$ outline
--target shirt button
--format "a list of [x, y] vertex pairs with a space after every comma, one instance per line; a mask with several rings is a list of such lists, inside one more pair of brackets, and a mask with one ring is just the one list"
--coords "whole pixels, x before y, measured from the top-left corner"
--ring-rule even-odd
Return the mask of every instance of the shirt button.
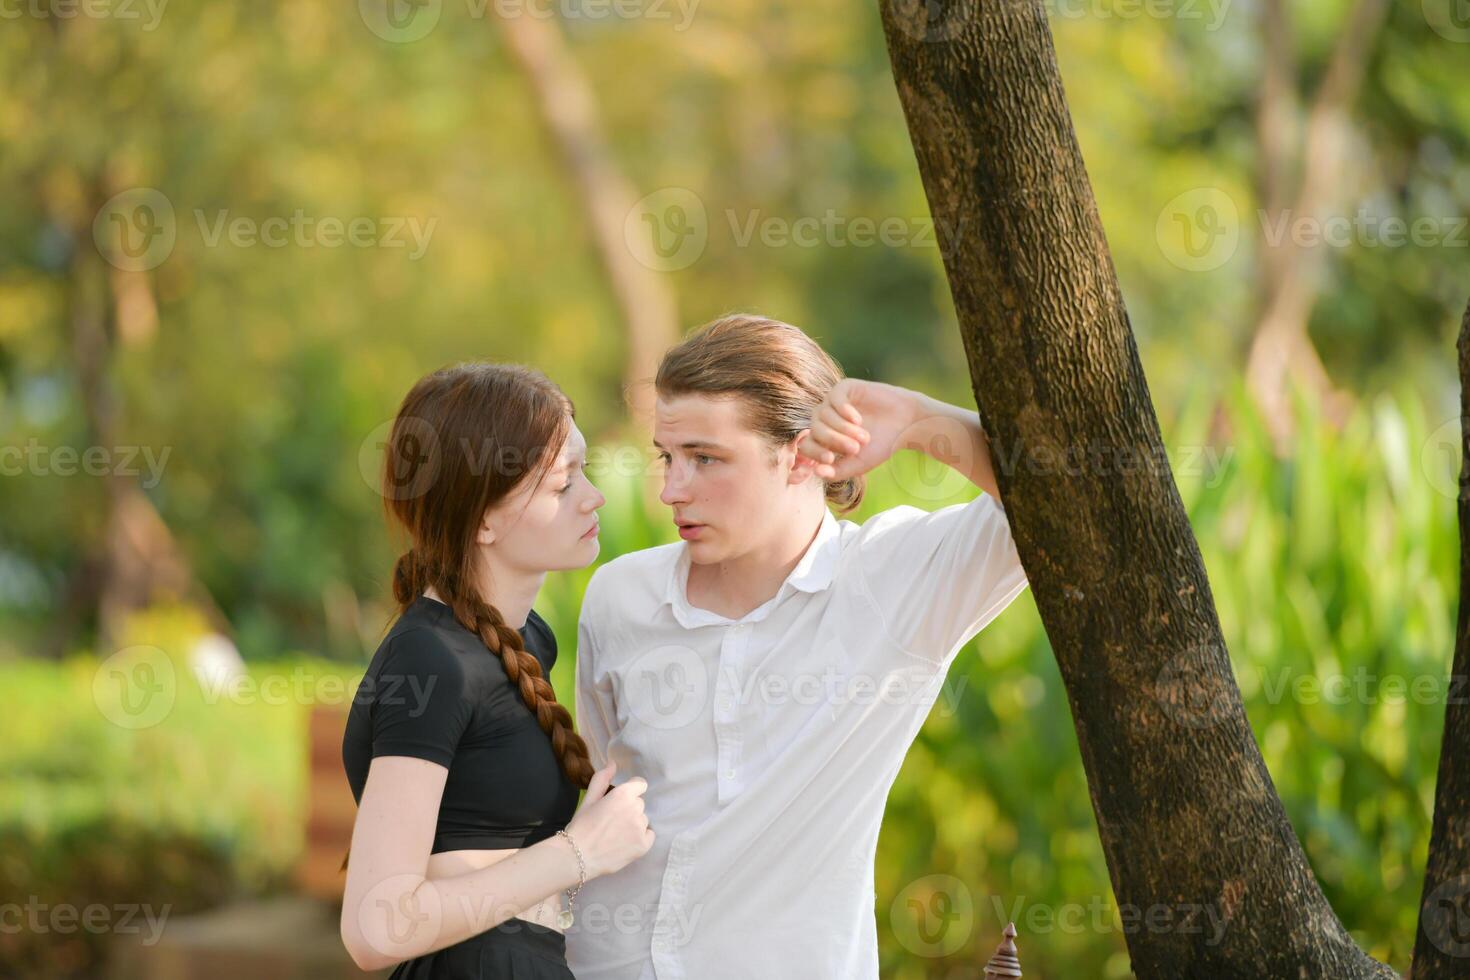
[[727, 769], [725, 774], [727, 778], [733, 779], [736, 774], [736, 769]]
[[729, 697], [721, 697], [719, 700], [719, 705], [721, 709], [726, 710], [730, 708], [731, 703]]

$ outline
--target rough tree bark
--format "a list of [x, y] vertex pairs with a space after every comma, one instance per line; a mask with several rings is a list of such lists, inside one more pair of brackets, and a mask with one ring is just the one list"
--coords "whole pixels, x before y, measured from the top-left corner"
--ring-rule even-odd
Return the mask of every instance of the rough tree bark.
[[[1043, 5], [1037, 0], [963, 0], [953, 3], [881, 0], [881, 13], [894, 74], [931, 210], [939, 226], [963, 229], [943, 252], [975, 391], [1014, 535], [1066, 687], [1113, 889], [1119, 906], [1168, 911], [1171, 927], [1150, 929], [1146, 915], [1126, 936], [1134, 970], [1142, 980], [1327, 977], [1344, 980], [1395, 975], [1356, 946], [1325, 900], [1278, 798], [1244, 713], [1201, 556], [1166, 459], [1155, 413], [1065, 99]], [[1182, 921], [1190, 906], [1210, 908], [1226, 926], [1220, 939]]]
[[1459, 480], [1458, 511], [1461, 556], [1459, 605], [1456, 638], [1440, 761], [1437, 776], [1435, 809], [1410, 980], [1448, 980], [1470, 976], [1470, 705], [1464, 695], [1470, 680], [1470, 306], [1466, 309], [1458, 341], [1459, 369], [1461, 385], [1461, 467]]

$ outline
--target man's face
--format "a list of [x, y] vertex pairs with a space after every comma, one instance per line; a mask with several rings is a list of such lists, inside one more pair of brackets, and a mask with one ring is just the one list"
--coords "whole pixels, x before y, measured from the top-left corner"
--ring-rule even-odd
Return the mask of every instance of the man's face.
[[653, 440], [665, 467], [661, 501], [671, 507], [681, 538], [689, 543], [692, 562], [709, 565], [740, 557], [767, 541], [788, 514], [796, 494], [811, 492], [812, 476], [809, 465], [799, 459], [793, 444], [774, 448], [765, 436], [747, 427], [743, 417], [745, 405], [738, 396], [721, 397], [693, 394], [657, 399]]

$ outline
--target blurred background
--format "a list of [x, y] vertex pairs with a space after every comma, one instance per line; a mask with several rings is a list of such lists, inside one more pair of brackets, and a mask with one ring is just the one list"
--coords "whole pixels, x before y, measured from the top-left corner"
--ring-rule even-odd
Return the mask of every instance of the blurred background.
[[[6, 0], [0, 31], [0, 636], [0, 976], [222, 976], [280, 934], [330, 960], [338, 938], [330, 898], [341, 831], [339, 729], [312, 719], [345, 705], [392, 616], [388, 574], [397, 551], [375, 487], [381, 440], [403, 394], [427, 370], [479, 357], [538, 365], [569, 393], [593, 447], [634, 463], [601, 467], [603, 559], [674, 539], [647, 444], [647, 384], [659, 354], [684, 331], [728, 310], [755, 310], [803, 326], [854, 374], [975, 404], [941, 261], [958, 230], [933, 227], [892, 81], [876, 5], [812, 0], [389, 0], [169, 4], [166, 0]], [[1371, 954], [1406, 970], [1422, 880], [1445, 699], [1458, 584], [1455, 502], [1459, 428], [1454, 340], [1466, 302], [1470, 20], [1460, 0], [1046, 0], [1057, 58], [1176, 477], [1200, 541], [1248, 713], [1279, 791], [1331, 904]], [[1131, 976], [1062, 687], [1029, 591], [960, 655], [892, 793], [879, 846], [875, 909], [885, 978], [976, 977], [1011, 919], [1027, 977]], [[953, 477], [900, 458], [874, 474], [859, 519], [902, 502], [936, 508], [968, 497]], [[570, 702], [577, 612], [588, 572], [551, 576], [538, 604], [562, 640], [553, 685]]]

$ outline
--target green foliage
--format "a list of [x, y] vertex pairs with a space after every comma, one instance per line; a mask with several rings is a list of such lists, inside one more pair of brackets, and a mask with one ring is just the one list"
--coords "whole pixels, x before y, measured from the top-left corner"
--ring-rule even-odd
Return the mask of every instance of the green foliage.
[[[251, 664], [246, 675], [229, 687], [200, 684], [188, 670], [186, 652], [201, 626], [192, 616], [161, 610], [134, 620], [121, 659], [136, 651], [166, 676], [160, 710], [131, 721], [118, 713], [107, 683], [107, 670], [120, 662], [79, 655], [60, 663], [21, 659], [0, 665], [0, 677], [13, 698], [0, 725], [0, 892], [9, 901], [37, 907], [41, 923], [57, 906], [146, 906], [153, 916], [171, 918], [216, 905], [234, 896], [283, 889], [303, 842], [306, 781], [306, 716], [313, 702], [346, 703], [357, 681], [352, 669], [311, 656]], [[112, 935], [108, 930], [28, 928], [0, 935], [0, 958], [6, 976], [91, 976]]]

